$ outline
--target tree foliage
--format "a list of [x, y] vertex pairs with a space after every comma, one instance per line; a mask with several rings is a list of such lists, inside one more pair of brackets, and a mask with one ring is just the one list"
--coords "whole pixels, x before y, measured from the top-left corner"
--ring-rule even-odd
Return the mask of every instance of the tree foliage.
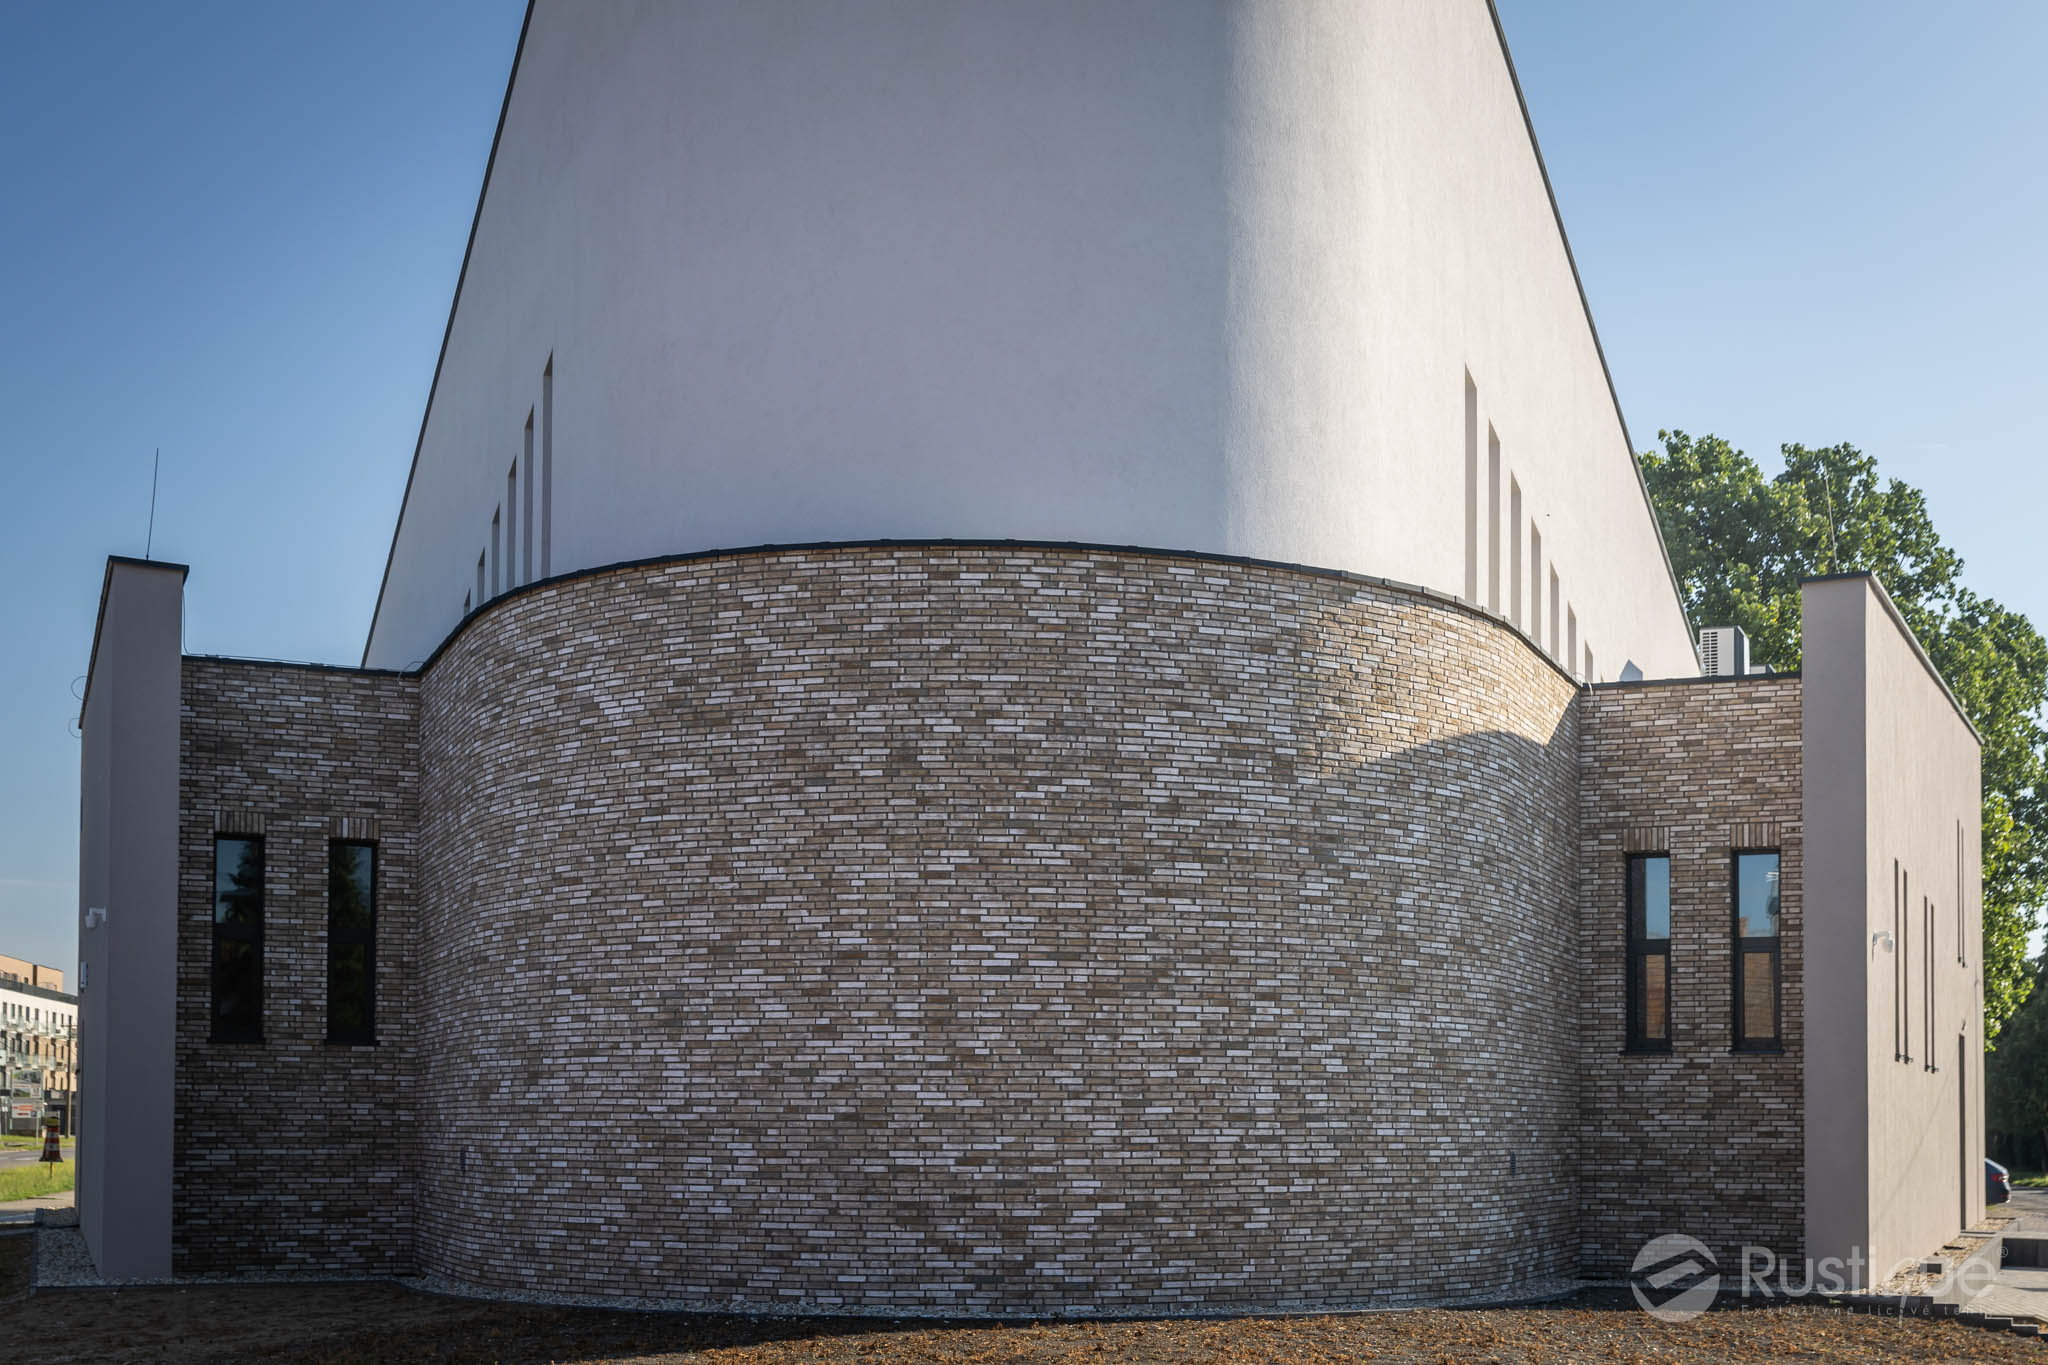
[[2025, 617], [1962, 585], [1962, 561], [1936, 534], [1922, 492], [1897, 479], [1881, 480], [1874, 460], [1846, 443], [1820, 449], [1783, 445], [1784, 470], [1774, 478], [1718, 437], [1659, 432], [1664, 448], [1639, 457], [1693, 626], [1735, 624], [1748, 632], [1755, 661], [1785, 670], [1800, 666], [1800, 581], [1816, 574], [1867, 570], [1876, 573], [1983, 738], [1983, 876], [1985, 1035], [1988, 1043], [2026, 998], [2035, 980], [2026, 963], [2026, 939], [2048, 890], [2048, 736], [2040, 719], [2048, 694], [2048, 645]]
[[[2033, 991], [2005, 1025], [1996, 1052], [1986, 1061], [1986, 1130], [2023, 1138], [2030, 1149], [2035, 1139], [2042, 1139], [2042, 1149], [2048, 1149], [2048, 992]], [[2038, 985], [2043, 966], [2038, 962], [2028, 966], [2029, 985]]]

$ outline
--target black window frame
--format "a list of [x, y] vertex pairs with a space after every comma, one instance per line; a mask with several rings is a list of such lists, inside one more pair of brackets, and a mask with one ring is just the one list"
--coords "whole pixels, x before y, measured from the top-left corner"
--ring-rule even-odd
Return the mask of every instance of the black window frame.
[[[1666, 869], [1667, 917], [1670, 911], [1669, 894], [1672, 857], [1668, 851], [1628, 853], [1625, 858], [1626, 1012], [1624, 1052], [1662, 1054], [1672, 1051], [1672, 1006], [1669, 932], [1663, 940], [1651, 940], [1646, 933], [1645, 907], [1638, 903], [1638, 867], [1652, 860], [1663, 860]], [[1661, 1038], [1648, 1037], [1645, 1027], [1642, 974], [1650, 958], [1661, 959], [1664, 982], [1664, 1032]], [[1649, 947], [1653, 943], [1662, 943], [1660, 948]]]
[[[263, 835], [216, 833], [213, 838], [213, 887], [209, 909], [211, 925], [210, 946], [209, 1042], [221, 1044], [262, 1044], [264, 1008], [264, 924], [267, 905], [267, 845]], [[230, 843], [251, 844], [256, 848], [257, 872], [257, 897], [253, 924], [226, 923], [219, 913], [219, 882], [222, 845]], [[250, 1019], [242, 1021], [242, 1027], [223, 1027], [221, 956], [220, 945], [225, 941], [253, 945], [254, 979]]]
[[[1731, 849], [1729, 863], [1731, 966], [1731, 1050], [1738, 1053], [1779, 1053], [1783, 1052], [1784, 1017], [1782, 944], [1785, 930], [1782, 848], [1775, 847], [1743, 847]], [[1770, 855], [1776, 858], [1779, 875], [1779, 901], [1775, 934], [1770, 937], [1743, 937], [1741, 930], [1741, 861], [1744, 856]], [[1773, 1032], [1767, 1039], [1745, 1035], [1746, 1003], [1744, 989], [1744, 962], [1748, 953], [1768, 951], [1772, 960]]]
[[[362, 1046], [376, 1044], [376, 929], [379, 871], [379, 845], [375, 839], [335, 838], [328, 840], [328, 911], [326, 957], [326, 1042], [338, 1045]], [[346, 848], [366, 848], [370, 855], [368, 928], [341, 927], [336, 918], [334, 890], [338, 866], [337, 851]], [[364, 968], [362, 1012], [364, 1027], [360, 1033], [345, 1033], [337, 1030], [335, 1009], [337, 986], [335, 963], [338, 949], [358, 946], [364, 950]]]

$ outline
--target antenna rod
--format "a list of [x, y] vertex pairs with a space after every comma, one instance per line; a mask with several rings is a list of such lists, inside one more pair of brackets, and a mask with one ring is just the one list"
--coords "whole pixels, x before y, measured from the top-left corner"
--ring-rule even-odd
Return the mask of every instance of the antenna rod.
[[1836, 538], [1835, 519], [1832, 505], [1831, 482], [1827, 468], [1824, 463], [1822, 469], [1824, 491], [1828, 521], [1830, 559], [1829, 572], [1839, 572], [1839, 554]]
[[160, 464], [160, 447], [155, 449], [153, 456], [152, 481], [152, 490], [144, 559], [149, 559], [153, 543], [153, 532], [154, 512], [157, 499], [158, 471]]

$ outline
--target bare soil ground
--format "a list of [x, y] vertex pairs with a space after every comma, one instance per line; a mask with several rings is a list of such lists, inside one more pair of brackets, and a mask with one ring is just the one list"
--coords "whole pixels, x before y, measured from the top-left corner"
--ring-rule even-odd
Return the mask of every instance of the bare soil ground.
[[1545, 1307], [1302, 1318], [1013, 1325], [901, 1323], [870, 1320], [770, 1320], [523, 1307], [429, 1296], [390, 1285], [254, 1286], [27, 1292], [29, 1236], [0, 1236], [0, 1338], [21, 1344], [23, 1359], [137, 1365], [141, 1362], [277, 1361], [347, 1365], [363, 1362], [701, 1362], [705, 1365], [794, 1365], [798, 1362], [1012, 1363], [1126, 1361], [1157, 1365], [1203, 1362], [1458, 1362], [1683, 1362], [2048, 1361], [2048, 1345], [1941, 1321], [1887, 1318], [1796, 1307], [1715, 1312], [1683, 1325], [1661, 1325], [1638, 1311], [1627, 1295], [1599, 1292]]

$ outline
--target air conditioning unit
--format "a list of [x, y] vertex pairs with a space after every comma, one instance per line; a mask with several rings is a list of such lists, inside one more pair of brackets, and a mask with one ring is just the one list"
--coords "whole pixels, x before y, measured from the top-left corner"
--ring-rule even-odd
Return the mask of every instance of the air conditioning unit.
[[1740, 677], [1749, 673], [1749, 643], [1746, 635], [1739, 627], [1724, 626], [1701, 629], [1699, 637], [1700, 653], [1703, 675], [1711, 677]]

